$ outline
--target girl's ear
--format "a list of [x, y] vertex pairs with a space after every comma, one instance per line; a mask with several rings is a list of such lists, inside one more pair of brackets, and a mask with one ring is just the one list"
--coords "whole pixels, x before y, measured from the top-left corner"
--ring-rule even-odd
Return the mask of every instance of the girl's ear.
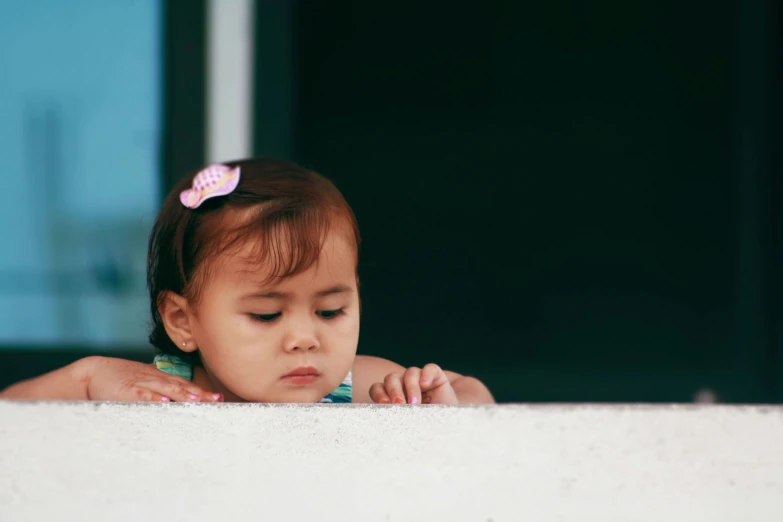
[[194, 352], [198, 347], [194, 341], [191, 320], [192, 314], [188, 301], [182, 296], [170, 291], [162, 292], [159, 300], [158, 311], [163, 322], [166, 331], [169, 337], [179, 349], [185, 352]]

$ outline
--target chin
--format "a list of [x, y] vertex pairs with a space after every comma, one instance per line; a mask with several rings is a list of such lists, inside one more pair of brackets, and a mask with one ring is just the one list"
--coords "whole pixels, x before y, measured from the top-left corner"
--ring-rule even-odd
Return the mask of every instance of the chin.
[[284, 392], [279, 394], [279, 400], [274, 402], [287, 403], [319, 403], [322, 398], [328, 394], [328, 392], [322, 394], [319, 390], [307, 389], [300, 389], [296, 390], [287, 390]]
[[272, 393], [249, 393], [240, 397], [247, 402], [254, 403], [278, 403], [282, 404], [289, 403], [297, 403], [308, 404], [319, 403], [322, 398], [328, 394], [328, 392], [321, 395], [320, 391], [309, 389], [300, 389], [298, 390], [288, 390], [282, 391], [278, 390]]

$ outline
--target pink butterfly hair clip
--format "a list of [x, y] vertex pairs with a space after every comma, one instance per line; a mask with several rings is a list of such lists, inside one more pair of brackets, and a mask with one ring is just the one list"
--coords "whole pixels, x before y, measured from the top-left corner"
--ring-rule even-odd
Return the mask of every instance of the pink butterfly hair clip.
[[192, 187], [180, 193], [180, 200], [185, 207], [193, 209], [197, 208], [206, 200], [213, 197], [228, 195], [235, 190], [238, 185], [240, 177], [240, 167], [232, 168], [219, 164], [215, 164], [207, 167], [197, 173], [194, 177]]

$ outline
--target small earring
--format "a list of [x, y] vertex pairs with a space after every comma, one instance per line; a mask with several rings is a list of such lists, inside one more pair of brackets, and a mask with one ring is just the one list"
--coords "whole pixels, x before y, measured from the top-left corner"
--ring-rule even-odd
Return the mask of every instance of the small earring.
[[182, 344], [183, 347], [186, 347], [187, 346], [187, 342], [185, 341], [183, 341]]

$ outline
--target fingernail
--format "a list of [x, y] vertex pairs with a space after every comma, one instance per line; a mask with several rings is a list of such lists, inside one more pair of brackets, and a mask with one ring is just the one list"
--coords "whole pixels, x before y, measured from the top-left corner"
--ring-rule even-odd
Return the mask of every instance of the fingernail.
[[196, 401], [198, 398], [198, 396], [194, 394], [191, 393], [189, 396], [189, 399], [193, 401]]
[[429, 379], [425, 377], [424, 376], [421, 380], [421, 384], [424, 385], [428, 384], [429, 383]]
[[418, 403], [418, 399], [415, 397], [411, 397], [410, 402], [410, 404], [416, 404]]
[[165, 396], [164, 395], [161, 399], [162, 402], [170, 402], [170, 398]]
[[214, 401], [219, 401], [221, 397], [222, 396], [218, 393], [216, 393], [212, 395]]
[[395, 397], [393, 401], [393, 403], [398, 404], [405, 404], [405, 400], [404, 399], [399, 397]]
[[379, 400], [379, 403], [387, 404], [391, 403], [390, 402], [389, 398], [386, 398], [386, 397]]

